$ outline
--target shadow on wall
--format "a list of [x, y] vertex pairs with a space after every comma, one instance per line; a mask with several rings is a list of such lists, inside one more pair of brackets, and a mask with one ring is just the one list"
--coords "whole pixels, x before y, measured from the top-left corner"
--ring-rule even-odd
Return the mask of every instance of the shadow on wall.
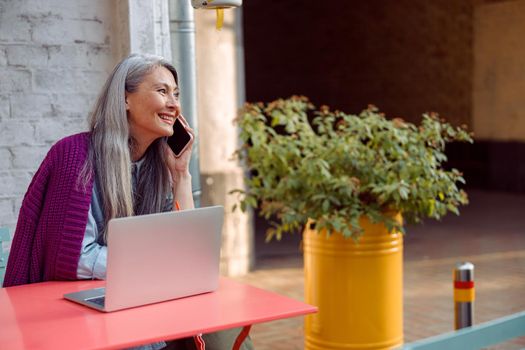
[[487, 141], [481, 140], [477, 140], [472, 144], [452, 144], [447, 147], [447, 154], [449, 158], [448, 166], [459, 169], [464, 173], [467, 185], [472, 188], [500, 191], [506, 191], [514, 193], [525, 193], [525, 143], [521, 142]]

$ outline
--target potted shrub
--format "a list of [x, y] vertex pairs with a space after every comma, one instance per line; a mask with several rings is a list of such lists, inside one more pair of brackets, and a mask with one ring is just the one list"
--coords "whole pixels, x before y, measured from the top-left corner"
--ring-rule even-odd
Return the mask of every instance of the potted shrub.
[[402, 244], [403, 222], [418, 222], [425, 218], [439, 219], [448, 212], [458, 213], [458, 207], [468, 203], [467, 194], [457, 186], [465, 181], [458, 169], [444, 169], [446, 143], [456, 141], [473, 142], [465, 127], [454, 127], [434, 114], [424, 114], [419, 127], [398, 118], [389, 120], [372, 105], [356, 116], [324, 107], [317, 109], [304, 97], [295, 96], [266, 103], [247, 103], [236, 118], [240, 128], [241, 145], [235, 153], [252, 174], [246, 181], [247, 188], [232, 191], [238, 195], [241, 209], [256, 208], [272, 225], [267, 234], [268, 239], [281, 237], [283, 233], [304, 229], [305, 279], [305, 299], [319, 307], [319, 314], [307, 317], [305, 344], [308, 349], [348, 346], [379, 348], [389, 348], [402, 342]]

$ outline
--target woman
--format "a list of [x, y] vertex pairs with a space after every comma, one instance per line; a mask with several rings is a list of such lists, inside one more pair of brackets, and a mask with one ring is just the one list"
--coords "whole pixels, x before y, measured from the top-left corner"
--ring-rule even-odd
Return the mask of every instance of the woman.
[[[103, 87], [90, 119], [90, 132], [66, 137], [52, 147], [33, 178], [23, 201], [9, 257], [4, 283], [4, 287], [51, 280], [104, 279], [106, 271], [106, 229], [108, 221], [113, 218], [153, 213], [172, 210], [178, 205], [183, 209], [194, 208], [189, 167], [193, 140], [177, 159], [164, 140], [173, 133], [173, 124], [178, 117], [192, 136], [193, 131], [180, 113], [178, 80], [175, 68], [161, 57], [134, 54], [127, 57], [116, 66]], [[206, 349], [223, 349], [225, 342], [233, 342], [239, 330], [209, 334]], [[169, 349], [194, 348], [194, 338], [167, 343]], [[142, 347], [150, 349], [162, 349], [167, 345], [163, 342]], [[242, 348], [249, 348], [251, 343], [248, 338]]]

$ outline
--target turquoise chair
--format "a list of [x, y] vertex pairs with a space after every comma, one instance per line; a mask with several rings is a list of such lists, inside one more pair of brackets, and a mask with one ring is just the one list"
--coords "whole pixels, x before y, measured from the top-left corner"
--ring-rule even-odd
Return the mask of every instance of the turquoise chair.
[[3, 250], [3, 242], [7, 242], [11, 240], [9, 233], [9, 230], [6, 228], [0, 228], [0, 288], [2, 284], [4, 279], [5, 273], [8, 257], [8, 252]]
[[477, 350], [525, 335], [525, 311], [505, 316], [491, 321], [443, 334], [406, 344], [396, 350]]

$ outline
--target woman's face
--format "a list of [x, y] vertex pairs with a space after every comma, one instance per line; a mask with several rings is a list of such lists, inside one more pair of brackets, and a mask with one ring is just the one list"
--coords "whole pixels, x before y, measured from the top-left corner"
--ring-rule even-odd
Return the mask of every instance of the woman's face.
[[165, 67], [160, 66], [152, 69], [150, 73], [146, 75], [135, 92], [126, 93], [126, 106], [131, 136], [139, 145], [146, 147], [159, 137], [170, 136], [173, 134], [173, 125], [180, 112], [179, 93], [179, 89], [171, 72]]

